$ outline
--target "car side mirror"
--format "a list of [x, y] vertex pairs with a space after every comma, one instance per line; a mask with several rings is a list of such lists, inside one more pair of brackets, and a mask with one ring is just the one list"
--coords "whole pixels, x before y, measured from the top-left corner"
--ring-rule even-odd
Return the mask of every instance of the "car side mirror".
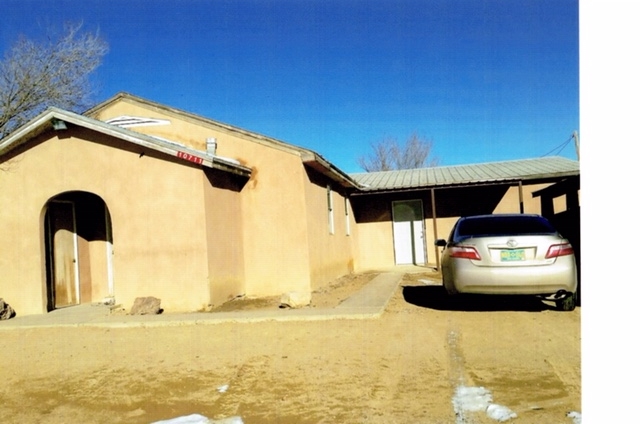
[[435, 245], [439, 247], [445, 247], [447, 243], [446, 240], [442, 239], [438, 239], [435, 241]]

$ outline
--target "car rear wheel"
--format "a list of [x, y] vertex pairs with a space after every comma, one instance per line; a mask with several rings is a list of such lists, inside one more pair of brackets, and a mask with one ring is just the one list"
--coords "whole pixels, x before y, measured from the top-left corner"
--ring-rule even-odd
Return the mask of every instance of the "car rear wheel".
[[573, 293], [568, 295], [562, 299], [556, 301], [556, 306], [558, 310], [563, 311], [572, 311], [575, 309], [576, 305], [576, 295]]

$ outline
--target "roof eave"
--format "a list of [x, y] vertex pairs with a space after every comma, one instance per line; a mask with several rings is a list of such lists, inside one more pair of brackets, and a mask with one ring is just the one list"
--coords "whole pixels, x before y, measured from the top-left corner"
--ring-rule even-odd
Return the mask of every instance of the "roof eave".
[[364, 187], [361, 186], [347, 174], [342, 171], [318, 154], [312, 151], [306, 151], [301, 156], [303, 164], [311, 168], [341, 185], [342, 187], [347, 188], [361, 189]]
[[48, 130], [53, 129], [53, 121], [58, 120], [85, 128], [172, 156], [180, 158], [197, 164], [231, 173], [245, 177], [251, 177], [251, 168], [236, 164], [201, 151], [170, 143], [150, 136], [113, 126], [97, 120], [56, 108], [50, 108], [0, 142], [0, 156], [13, 150], [34, 137]]
[[428, 190], [433, 189], [444, 189], [468, 187], [488, 186], [493, 185], [516, 185], [522, 182], [532, 184], [550, 182], [563, 178], [574, 177], [580, 175], [579, 171], [567, 171], [561, 172], [542, 174], [533, 174], [528, 176], [524, 176], [520, 178], [509, 178], [494, 180], [477, 180], [457, 183], [427, 184], [418, 186], [392, 187], [372, 187], [360, 186], [360, 193], [354, 193], [363, 195], [370, 194], [379, 194], [403, 192]]

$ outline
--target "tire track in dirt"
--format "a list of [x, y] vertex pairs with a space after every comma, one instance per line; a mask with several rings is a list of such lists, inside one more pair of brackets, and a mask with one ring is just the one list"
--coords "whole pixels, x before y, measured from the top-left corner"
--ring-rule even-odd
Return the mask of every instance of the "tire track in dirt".
[[271, 360], [269, 356], [262, 355], [249, 358], [249, 360], [240, 365], [235, 375], [228, 383], [228, 389], [212, 404], [212, 409], [216, 415], [211, 418], [234, 416], [240, 416], [246, 420], [252, 418], [255, 420], [261, 417], [260, 411], [254, 410], [254, 404], [259, 404], [263, 402], [257, 396], [267, 397], [272, 395], [273, 388], [268, 383], [268, 370], [271, 364]]
[[[465, 360], [461, 345], [461, 334], [459, 330], [451, 328], [447, 332], [446, 344], [448, 348], [449, 372], [449, 382], [452, 396], [454, 396], [458, 388], [466, 386], [467, 379], [465, 375]], [[452, 401], [454, 413], [456, 418], [456, 424], [471, 424], [475, 422], [467, 410], [458, 402], [454, 398]]]

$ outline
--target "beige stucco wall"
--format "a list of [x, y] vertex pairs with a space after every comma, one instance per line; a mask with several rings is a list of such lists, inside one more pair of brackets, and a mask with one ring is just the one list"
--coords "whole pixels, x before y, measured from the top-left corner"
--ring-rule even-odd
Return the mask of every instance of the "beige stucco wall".
[[141, 126], [130, 128], [133, 131], [162, 138], [179, 142], [193, 148], [200, 150], [205, 150], [206, 144], [206, 138], [215, 136], [214, 132], [211, 127], [203, 126], [201, 121], [186, 118], [183, 114], [174, 113], [170, 110], [162, 108], [157, 108], [149, 104], [141, 104], [126, 98], [112, 103], [91, 117], [103, 121], [122, 116], [145, 117], [170, 121], [169, 125], [161, 125]]
[[[225, 176], [221, 171], [207, 170], [203, 181], [205, 197], [205, 219], [207, 243], [208, 278], [210, 285], [210, 299], [211, 305], [219, 305], [235, 297], [246, 293], [244, 271], [243, 241], [241, 215], [241, 203], [239, 198], [237, 182], [233, 177]], [[228, 186], [223, 190], [213, 186], [212, 181], [219, 185]]]
[[254, 144], [244, 146], [241, 158], [253, 158], [251, 166], [254, 171], [251, 178], [242, 192], [243, 223], [245, 254], [245, 272], [248, 296], [278, 295], [288, 291], [304, 291], [309, 289], [310, 285], [308, 245], [310, 241], [306, 226], [306, 208], [302, 178], [303, 169], [299, 157], [273, 149]]
[[42, 284], [43, 272], [42, 260], [43, 252], [43, 245], [41, 239], [41, 223], [43, 216], [43, 207], [48, 198], [47, 193], [38, 193], [38, 188], [25, 184], [27, 180], [19, 170], [24, 164], [20, 157], [12, 163], [8, 164], [1, 164], [2, 168], [0, 180], [0, 223], [1, 227], [0, 248], [0, 296], [15, 309], [17, 313], [23, 315], [43, 312], [46, 305], [45, 288]]
[[[541, 214], [540, 200], [536, 198], [533, 198], [532, 193], [536, 191], [544, 188], [550, 185], [548, 182], [543, 184], [523, 185], [522, 188], [522, 193], [524, 208], [524, 212], [526, 213]], [[493, 213], [519, 213], [520, 210], [519, 205], [519, 188], [516, 186], [512, 186], [505, 195], [502, 200], [495, 209]]]
[[[47, 133], [40, 141], [3, 166], [3, 176], [0, 180], [0, 220], [2, 228], [0, 268], [3, 277], [0, 283], [0, 294], [21, 314], [45, 312], [46, 302], [43, 237], [44, 207], [52, 197], [68, 191], [82, 191], [94, 193], [105, 201], [111, 215], [113, 234], [113, 263], [115, 301], [129, 308], [137, 296], [153, 296], [161, 298], [163, 308], [170, 310], [194, 310], [204, 308], [210, 303], [209, 273], [202, 169], [148, 151], [141, 157], [142, 148], [127, 151], [127, 144], [87, 131], [70, 129], [64, 133]], [[106, 279], [103, 275], [102, 287], [90, 290], [97, 296], [104, 294]], [[103, 266], [98, 259], [95, 270]], [[92, 253], [97, 258], [101, 253]]]
[[[335, 279], [346, 274], [353, 272], [356, 266], [353, 250], [354, 241], [358, 235], [353, 214], [349, 202], [345, 200], [346, 194], [333, 183], [318, 176], [313, 171], [309, 170], [305, 186], [307, 229], [310, 241], [307, 247], [310, 260], [311, 288], [313, 290], [323, 286]], [[330, 213], [328, 195], [331, 199], [332, 210]]]
[[[252, 169], [251, 179], [239, 191], [240, 207], [227, 218], [241, 224], [237, 230], [241, 232], [240, 239], [234, 242], [233, 262], [242, 268], [241, 272], [234, 271], [234, 276], [223, 270], [224, 279], [234, 286], [241, 278], [245, 295], [255, 297], [281, 294], [288, 291], [310, 290], [312, 278], [309, 252], [308, 213], [306, 189], [307, 176], [298, 151], [281, 143], [266, 141], [262, 138], [163, 108], [158, 108], [126, 99], [109, 105], [94, 116], [98, 119], [105, 120], [123, 115], [148, 117], [169, 120], [171, 125], [130, 128], [134, 131], [162, 137], [205, 151], [207, 138], [215, 138], [217, 142], [216, 155], [236, 160]], [[216, 225], [210, 222], [210, 239], [215, 239], [214, 233], [224, 228], [212, 229]], [[207, 210], [207, 220], [211, 219], [210, 211], [219, 212], [212, 204]], [[224, 298], [215, 298], [217, 303]]]
[[395, 262], [393, 240], [392, 221], [385, 221], [383, 222], [367, 222], [358, 224], [358, 256], [357, 261], [358, 265], [357, 270], [359, 272], [370, 270], [382, 269], [394, 266]]
[[440, 249], [435, 244], [436, 239], [447, 239], [453, 226], [458, 219], [458, 217], [444, 217], [436, 219], [437, 227], [437, 238], [434, 229], [434, 220], [430, 218], [425, 220], [426, 235], [427, 243], [427, 253], [428, 261], [431, 265], [436, 264], [436, 249]]

